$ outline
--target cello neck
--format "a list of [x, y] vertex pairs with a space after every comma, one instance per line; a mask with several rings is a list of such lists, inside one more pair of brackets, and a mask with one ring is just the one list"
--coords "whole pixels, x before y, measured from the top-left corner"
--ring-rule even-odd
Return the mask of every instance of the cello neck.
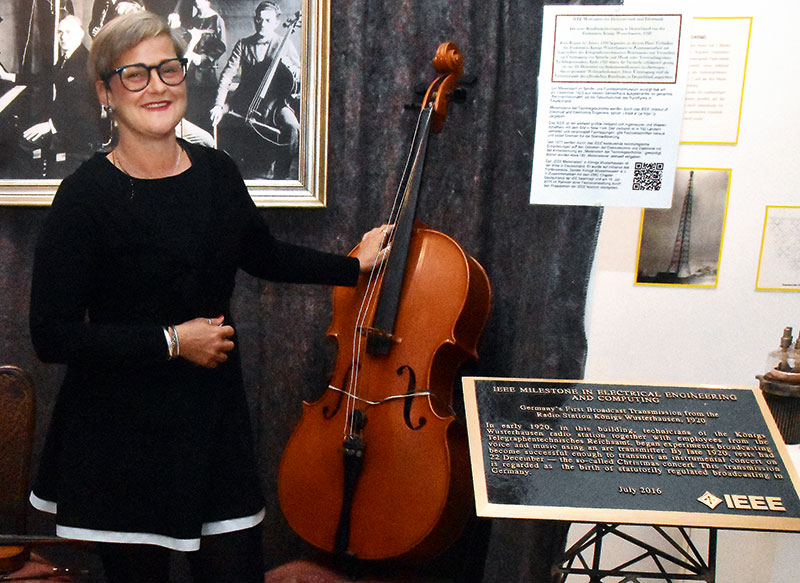
[[463, 71], [463, 63], [460, 52], [454, 43], [442, 43], [438, 48], [433, 61], [435, 67], [441, 74], [430, 84], [424, 97], [408, 160], [397, 193], [388, 223], [393, 226], [390, 238], [391, 250], [385, 266], [379, 267], [384, 276], [378, 285], [377, 278], [373, 284], [381, 286], [371, 328], [362, 328], [367, 335], [366, 352], [373, 355], [387, 355], [396, 340], [393, 335], [401, 295], [412, 232], [414, 227], [416, 210], [429, 134], [441, 130], [446, 115], [449, 99]]
[[409, 156], [399, 187], [395, 205], [389, 222], [392, 226], [391, 249], [381, 287], [380, 298], [377, 305], [372, 327], [367, 338], [367, 352], [374, 355], [388, 354], [393, 342], [393, 333], [399, 304], [411, 237], [414, 225], [421, 181], [433, 113], [433, 104], [428, 104], [421, 111]]

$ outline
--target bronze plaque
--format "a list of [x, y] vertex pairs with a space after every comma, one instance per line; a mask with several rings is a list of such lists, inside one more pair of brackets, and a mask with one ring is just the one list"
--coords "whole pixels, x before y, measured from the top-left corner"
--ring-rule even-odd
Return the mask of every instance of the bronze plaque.
[[561, 380], [464, 377], [463, 383], [477, 510], [479, 516], [654, 525], [668, 525], [800, 532], [800, 503], [797, 474], [759, 389], [611, 384]]

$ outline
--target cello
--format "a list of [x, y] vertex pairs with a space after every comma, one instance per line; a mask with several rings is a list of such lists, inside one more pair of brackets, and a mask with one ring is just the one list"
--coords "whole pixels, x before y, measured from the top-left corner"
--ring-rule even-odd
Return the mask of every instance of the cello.
[[422, 224], [415, 215], [429, 133], [441, 131], [449, 100], [463, 69], [461, 54], [454, 43], [440, 44], [432, 63], [440, 74], [431, 84], [423, 101], [411, 150], [390, 215], [384, 241], [388, 251], [368, 276], [363, 274], [355, 288], [338, 287], [333, 290], [333, 318], [327, 333], [338, 343], [338, 355], [328, 388], [316, 402], [304, 402], [302, 415], [283, 452], [278, 475], [278, 498], [289, 527], [309, 543], [336, 556], [370, 560], [422, 560], [437, 555], [457, 538], [471, 514], [473, 501], [464, 424], [457, 420], [452, 404], [454, 377], [466, 359], [477, 359], [477, 346], [489, 313], [492, 291], [484, 269], [451, 238]]

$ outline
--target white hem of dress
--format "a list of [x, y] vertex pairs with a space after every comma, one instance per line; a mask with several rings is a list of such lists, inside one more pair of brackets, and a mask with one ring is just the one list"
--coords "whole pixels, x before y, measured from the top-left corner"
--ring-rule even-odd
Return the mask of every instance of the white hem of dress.
[[57, 514], [57, 504], [53, 502], [42, 499], [36, 496], [34, 492], [31, 492], [29, 500], [33, 507], [41, 511], [47, 512], [53, 514]]
[[[200, 549], [200, 538], [180, 539], [152, 533], [147, 533], [100, 530], [72, 527], [56, 524], [56, 535], [59, 537], [97, 542], [136, 544], [149, 544], [180, 551], [194, 551]], [[249, 528], [261, 523], [265, 516], [265, 509], [262, 508], [258, 513], [249, 516], [203, 523], [201, 529], [201, 536], [207, 536], [232, 532]], [[30, 502], [36, 509], [53, 514], [57, 514], [57, 503], [39, 498], [31, 491]]]

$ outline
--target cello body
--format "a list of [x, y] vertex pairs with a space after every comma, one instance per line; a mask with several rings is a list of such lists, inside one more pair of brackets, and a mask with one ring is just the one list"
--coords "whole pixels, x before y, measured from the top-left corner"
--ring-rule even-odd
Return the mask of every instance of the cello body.
[[278, 473], [278, 495], [281, 508], [290, 527], [310, 544], [334, 554], [368, 560], [422, 560], [438, 554], [457, 538], [473, 511], [472, 483], [465, 427], [453, 411], [453, 388], [459, 368], [469, 359], [477, 359], [477, 347], [491, 307], [491, 287], [484, 268], [449, 236], [424, 226], [414, 215], [418, 183], [413, 169], [420, 168], [432, 112], [430, 108], [421, 115], [424, 139], [417, 140], [417, 154], [409, 163], [400, 190], [413, 191], [412, 201], [390, 221], [392, 248], [387, 267], [361, 276], [356, 287], [335, 287], [333, 293], [333, 317], [327, 334], [337, 342], [337, 357], [329, 386], [317, 401], [303, 403], [302, 415], [284, 450]]
[[[448, 236], [417, 225], [414, 229], [395, 335], [398, 340], [388, 356], [367, 356], [361, 367], [364, 398], [374, 402], [391, 395], [411, 395], [368, 407], [363, 433], [366, 445], [361, 473], [353, 498], [349, 552], [363, 559], [432, 556], [455, 540], [471, 513], [473, 503], [465, 429], [450, 407], [455, 373], [467, 358], [477, 358], [477, 344], [487, 318], [491, 296], [488, 278], [481, 265]], [[344, 495], [344, 468], [340, 451], [347, 412], [344, 394], [329, 387], [318, 401], [303, 404], [303, 414], [285, 449], [279, 472], [279, 501], [288, 523], [305, 541], [332, 553]], [[333, 299], [333, 318], [328, 333], [338, 342], [338, 356], [330, 385], [335, 388], [346, 387], [353, 372], [349, 349], [355, 342], [353, 317], [365, 293], [363, 280], [356, 288], [336, 287]], [[421, 392], [432, 394], [414, 398], [413, 394]]]

